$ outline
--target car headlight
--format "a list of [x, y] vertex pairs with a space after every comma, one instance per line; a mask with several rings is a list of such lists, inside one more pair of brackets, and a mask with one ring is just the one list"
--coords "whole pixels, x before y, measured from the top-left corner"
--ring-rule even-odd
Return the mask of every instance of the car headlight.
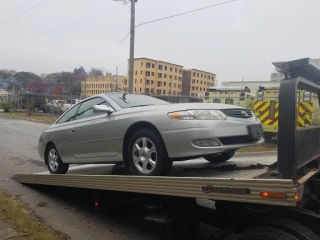
[[225, 114], [222, 112], [218, 110], [188, 110], [184, 111], [180, 111], [176, 112], [168, 113], [168, 116], [173, 119], [188, 120], [224, 120], [227, 118]]

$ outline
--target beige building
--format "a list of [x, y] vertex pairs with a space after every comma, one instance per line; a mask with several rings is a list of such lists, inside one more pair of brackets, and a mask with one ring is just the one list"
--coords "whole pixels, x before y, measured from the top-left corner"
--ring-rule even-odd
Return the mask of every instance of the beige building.
[[98, 76], [94, 77], [87, 77], [85, 81], [82, 81], [81, 86], [81, 97], [84, 98], [96, 95], [101, 93], [108, 92], [118, 92], [116, 91], [127, 92], [128, 90], [128, 80], [126, 76]]
[[144, 93], [153, 95], [181, 95], [182, 90], [182, 86], [183, 66], [161, 61], [151, 59], [147, 58], [136, 58], [134, 61], [133, 91], [133, 93]]
[[216, 84], [216, 74], [196, 69], [184, 69], [183, 72], [183, 89], [182, 94], [184, 95], [193, 96], [197, 96], [198, 94], [202, 94], [207, 91], [209, 91], [209, 88], [215, 86]]

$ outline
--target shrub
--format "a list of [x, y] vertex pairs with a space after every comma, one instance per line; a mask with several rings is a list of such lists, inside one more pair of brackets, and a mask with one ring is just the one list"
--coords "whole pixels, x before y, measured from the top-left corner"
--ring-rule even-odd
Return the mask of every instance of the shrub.
[[9, 112], [11, 108], [11, 107], [10, 103], [1, 103], [0, 106], [4, 111], [5, 112]]

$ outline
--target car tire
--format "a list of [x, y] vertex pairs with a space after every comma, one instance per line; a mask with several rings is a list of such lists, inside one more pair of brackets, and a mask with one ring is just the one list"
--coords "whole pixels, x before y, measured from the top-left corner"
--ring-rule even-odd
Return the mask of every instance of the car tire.
[[63, 163], [58, 152], [56, 148], [52, 143], [47, 149], [46, 154], [46, 162], [48, 169], [51, 174], [63, 174], [67, 173], [69, 166], [69, 164]]
[[229, 160], [234, 156], [235, 152], [235, 150], [230, 150], [228, 151], [216, 154], [208, 155], [209, 156], [204, 156], [204, 158], [208, 161], [212, 163], [218, 163], [225, 162]]
[[168, 157], [166, 149], [163, 141], [161, 137], [157, 134], [150, 130], [146, 129], [142, 129], [134, 133], [129, 142], [128, 155], [128, 161], [131, 168], [132, 173], [136, 175], [153, 176], [160, 176], [167, 175], [171, 169], [172, 165], [172, 160]]

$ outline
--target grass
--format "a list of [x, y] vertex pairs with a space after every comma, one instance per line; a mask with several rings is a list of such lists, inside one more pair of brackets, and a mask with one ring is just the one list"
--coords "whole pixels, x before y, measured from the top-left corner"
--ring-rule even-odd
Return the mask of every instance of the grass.
[[0, 114], [5, 115], [11, 117], [17, 118], [20, 119], [32, 121], [44, 123], [48, 124], [52, 124], [57, 118], [53, 116], [41, 115], [28, 115], [27, 113], [17, 112], [3, 112]]
[[6, 220], [8, 220], [12, 222], [15, 229], [19, 232], [23, 234], [27, 239], [34, 240], [64, 240], [71, 239], [65, 235], [60, 232], [54, 230], [50, 227], [39, 221], [26, 206], [22, 204], [14, 197], [8, 195], [0, 191], [0, 209], [2, 213]]

